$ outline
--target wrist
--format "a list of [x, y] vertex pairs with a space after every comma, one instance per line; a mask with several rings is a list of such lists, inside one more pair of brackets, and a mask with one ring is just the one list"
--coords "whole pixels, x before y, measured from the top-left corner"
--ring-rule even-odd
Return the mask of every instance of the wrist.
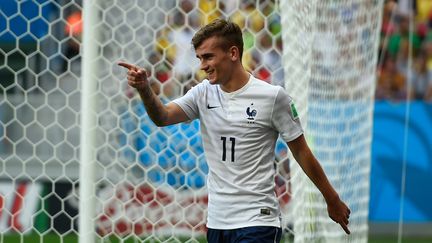
[[147, 84], [139, 87], [136, 87], [137, 91], [141, 94], [145, 96], [147, 96], [151, 94], [152, 93], [152, 89], [151, 89], [150, 85]]
[[336, 202], [340, 200], [340, 198], [338, 194], [334, 191], [330, 193], [329, 193], [326, 195], [324, 195], [324, 198], [327, 204]]

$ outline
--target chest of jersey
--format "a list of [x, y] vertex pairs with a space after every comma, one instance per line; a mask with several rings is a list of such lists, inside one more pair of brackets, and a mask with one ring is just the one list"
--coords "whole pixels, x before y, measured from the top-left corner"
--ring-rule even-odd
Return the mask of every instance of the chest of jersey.
[[[271, 109], [267, 103], [265, 97], [250, 95], [246, 93], [233, 96], [208, 97], [204, 107], [200, 111], [201, 126], [204, 145], [211, 169], [221, 167], [226, 169], [226, 166], [238, 168], [244, 166], [249, 166], [259, 160], [264, 146], [266, 148], [271, 146], [275, 137], [275, 133], [271, 126]], [[241, 173], [233, 172], [233, 176]]]
[[271, 120], [272, 104], [270, 100], [263, 95], [250, 94], [248, 91], [241, 94], [231, 96], [220, 94], [214, 94], [213, 96], [209, 96], [204, 103], [205, 107], [201, 110], [200, 119], [213, 130], [218, 131], [231, 131], [238, 134], [244, 133], [246, 135], [256, 129], [268, 129], [271, 125]]

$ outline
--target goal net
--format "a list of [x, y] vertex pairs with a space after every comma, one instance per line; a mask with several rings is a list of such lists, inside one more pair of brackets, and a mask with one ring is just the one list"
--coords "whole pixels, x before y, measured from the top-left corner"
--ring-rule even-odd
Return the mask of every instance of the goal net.
[[281, 203], [285, 242], [334, 242], [339, 241], [366, 242], [367, 231], [370, 140], [372, 100], [381, 1], [299, 1], [250, 0], [246, 1], [166, 0], [95, 0], [89, 1], [40, 0], [36, 1], [5, 1], [0, 8], [0, 242], [76, 242], [79, 236], [82, 242], [204, 242], [207, 204], [206, 177], [208, 169], [203, 152], [199, 121], [159, 128], [151, 122], [136, 92], [127, 86], [125, 70], [117, 66], [117, 61], [125, 61], [145, 67], [151, 71], [152, 87], [165, 103], [180, 96], [204, 78], [190, 43], [191, 37], [199, 27], [215, 18], [229, 18], [242, 27], [245, 40], [244, 65], [251, 73], [267, 82], [285, 87], [295, 100], [310, 144], [342, 198], [347, 201], [352, 210], [350, 225], [352, 236], [346, 237], [340, 227], [329, 220], [321, 197], [296, 166], [284, 141], [277, 141], [275, 163], [277, 170], [274, 187]]
[[367, 242], [367, 224], [368, 218], [372, 117], [375, 86], [375, 77], [381, 21], [382, 1], [365, 0], [347, 1], [308, 1], [295, 0], [281, 2], [280, 10], [282, 14], [283, 64], [285, 72], [285, 87], [298, 103], [298, 109], [306, 130], [306, 136], [311, 147], [340, 196], [351, 207], [350, 225], [351, 235], [347, 236], [328, 216], [325, 201], [317, 189], [304, 174], [296, 163], [291, 163], [291, 171], [293, 226], [295, 234], [295, 242]]

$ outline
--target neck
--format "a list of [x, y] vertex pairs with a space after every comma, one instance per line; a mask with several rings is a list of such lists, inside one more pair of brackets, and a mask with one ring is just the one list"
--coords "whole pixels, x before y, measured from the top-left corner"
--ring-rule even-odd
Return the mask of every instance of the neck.
[[242, 67], [244, 66], [240, 66], [240, 67], [235, 69], [232, 74], [228, 81], [223, 84], [220, 85], [221, 89], [226, 92], [228, 93], [233, 92], [240, 89], [241, 88], [246, 85], [250, 77], [250, 74]]

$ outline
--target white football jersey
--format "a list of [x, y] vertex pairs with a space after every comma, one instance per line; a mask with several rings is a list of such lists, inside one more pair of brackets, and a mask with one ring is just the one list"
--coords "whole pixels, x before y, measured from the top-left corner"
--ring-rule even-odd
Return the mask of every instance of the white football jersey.
[[207, 180], [208, 195], [208, 214], [207, 227], [215, 229], [232, 229], [253, 226], [273, 226], [280, 227], [280, 214], [278, 201], [274, 192], [275, 164], [275, 146], [279, 133], [286, 142], [292, 141], [303, 133], [295, 108], [291, 109], [293, 104], [292, 100], [282, 87], [272, 85], [257, 79], [251, 75], [247, 84], [239, 90], [229, 93], [223, 91], [219, 85], [211, 85], [208, 80], [205, 80], [188, 91], [184, 96], [173, 101], [180, 106], [191, 120], [199, 118], [200, 120], [203, 144], [209, 169]]

